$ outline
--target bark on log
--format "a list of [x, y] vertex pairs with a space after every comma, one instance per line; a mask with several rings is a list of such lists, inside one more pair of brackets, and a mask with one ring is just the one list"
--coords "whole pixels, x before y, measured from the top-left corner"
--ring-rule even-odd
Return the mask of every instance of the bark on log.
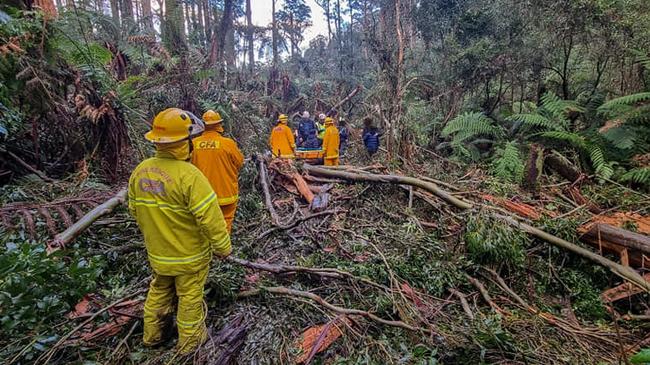
[[113, 211], [119, 205], [126, 201], [127, 195], [127, 189], [123, 188], [116, 195], [94, 208], [71, 226], [61, 233], [55, 236], [54, 240], [48, 244], [47, 252], [50, 254], [64, 247], [70, 243], [80, 234], [95, 222], [99, 218]]
[[358, 181], [399, 184], [409, 185], [421, 188], [437, 196], [450, 204], [462, 209], [468, 209], [472, 208], [472, 204], [461, 199], [457, 198], [433, 183], [424, 181], [420, 179], [411, 177], [395, 175], [386, 175], [348, 171], [337, 169], [331, 169], [304, 164], [303, 169], [313, 175], [334, 178], [338, 178], [350, 181]]
[[494, 216], [511, 225], [521, 230], [555, 245], [584, 257], [610, 269], [614, 273], [638, 286], [646, 291], [650, 292], [650, 282], [646, 281], [643, 277], [630, 267], [626, 267], [588, 250], [567, 241], [524, 223], [518, 221], [514, 218], [497, 214], [494, 214]]
[[650, 255], [650, 237], [645, 235], [630, 231], [607, 224], [599, 223], [594, 225], [580, 237], [594, 242], [607, 241], [613, 243]]

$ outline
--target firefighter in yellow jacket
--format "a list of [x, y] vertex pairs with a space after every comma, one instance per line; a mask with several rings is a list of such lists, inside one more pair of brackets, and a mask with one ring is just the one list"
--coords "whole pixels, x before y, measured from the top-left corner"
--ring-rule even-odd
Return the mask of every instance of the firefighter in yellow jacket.
[[174, 298], [178, 297], [178, 312], [176, 318], [179, 336], [177, 349], [182, 353], [191, 352], [204, 342], [207, 337], [203, 292], [212, 256], [227, 257], [231, 251], [231, 244], [226, 225], [215, 194], [207, 178], [189, 161], [190, 155], [191, 138], [202, 131], [202, 125], [193, 122], [190, 115], [181, 109], [171, 108], [160, 112], [153, 121], [152, 130], [145, 135], [146, 139], [154, 143], [156, 148], [156, 155], [140, 163], [130, 177], [128, 191], [130, 213], [134, 216], [143, 234], [148, 258], [153, 274], [144, 307], [144, 329], [143, 340], [145, 345], [152, 346], [159, 344], [169, 336], [168, 327], [174, 307]]
[[288, 125], [288, 116], [284, 114], [280, 114], [277, 125], [273, 128], [269, 139], [269, 143], [273, 157], [288, 158], [295, 158], [294, 152], [296, 147], [294, 135]]
[[220, 114], [209, 109], [203, 116], [206, 127], [205, 133], [193, 140], [192, 162], [208, 179], [217, 196], [218, 202], [226, 222], [229, 234], [231, 232], [238, 201], [238, 175], [243, 163], [244, 158], [235, 141], [223, 136], [224, 130]]
[[334, 119], [328, 116], [325, 120], [325, 131], [323, 139], [323, 143], [322, 147], [324, 154], [324, 166], [339, 166], [339, 155], [340, 139], [339, 132], [337, 128], [334, 124]]

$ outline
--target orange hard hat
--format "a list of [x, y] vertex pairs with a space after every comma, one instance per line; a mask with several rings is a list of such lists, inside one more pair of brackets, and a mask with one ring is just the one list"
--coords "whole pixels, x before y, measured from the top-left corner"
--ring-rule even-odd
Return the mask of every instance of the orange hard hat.
[[153, 121], [151, 130], [145, 134], [145, 138], [149, 141], [154, 143], [163, 144], [177, 142], [199, 134], [204, 130], [203, 126], [192, 119], [192, 114], [184, 110], [177, 108], [169, 108], [157, 114]]
[[206, 125], [210, 125], [214, 124], [221, 123], [223, 120], [220, 114], [221, 113], [216, 112], [213, 110], [207, 110], [203, 115], [203, 119]]

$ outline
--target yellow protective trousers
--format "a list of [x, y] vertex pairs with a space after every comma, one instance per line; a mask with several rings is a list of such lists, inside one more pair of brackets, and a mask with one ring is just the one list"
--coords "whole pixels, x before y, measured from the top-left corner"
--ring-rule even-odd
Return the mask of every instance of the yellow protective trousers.
[[193, 351], [207, 339], [203, 301], [204, 287], [209, 269], [209, 265], [197, 272], [176, 276], [165, 276], [154, 273], [144, 306], [144, 328], [143, 341], [145, 345], [152, 346], [161, 342], [168, 334], [163, 333], [166, 322], [170, 317], [173, 311], [175, 297], [178, 297], [178, 311], [176, 320], [178, 331], [178, 352], [185, 354]]
[[227, 226], [227, 230], [229, 234], [231, 233], [232, 229], [233, 220], [234, 220], [237, 207], [237, 202], [234, 202], [236, 203], [225, 205], [220, 205], [220, 208], [224, 217]]

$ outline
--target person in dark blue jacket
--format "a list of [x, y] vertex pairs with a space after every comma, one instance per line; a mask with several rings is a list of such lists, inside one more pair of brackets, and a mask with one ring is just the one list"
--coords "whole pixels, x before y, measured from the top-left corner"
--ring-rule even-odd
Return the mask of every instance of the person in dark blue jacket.
[[312, 131], [316, 132], [317, 128], [316, 123], [311, 119], [308, 111], [304, 111], [300, 120], [298, 127], [298, 146], [305, 147], [304, 144], [310, 136]]
[[368, 117], [364, 119], [364, 128], [362, 136], [365, 147], [371, 157], [379, 150], [380, 140], [381, 133], [379, 131], [376, 127], [372, 125], [372, 119]]
[[317, 149], [321, 147], [321, 140], [318, 139], [316, 133], [316, 129], [312, 129], [309, 133], [310, 133], [303, 143], [301, 147], [306, 148], [313, 149]]

